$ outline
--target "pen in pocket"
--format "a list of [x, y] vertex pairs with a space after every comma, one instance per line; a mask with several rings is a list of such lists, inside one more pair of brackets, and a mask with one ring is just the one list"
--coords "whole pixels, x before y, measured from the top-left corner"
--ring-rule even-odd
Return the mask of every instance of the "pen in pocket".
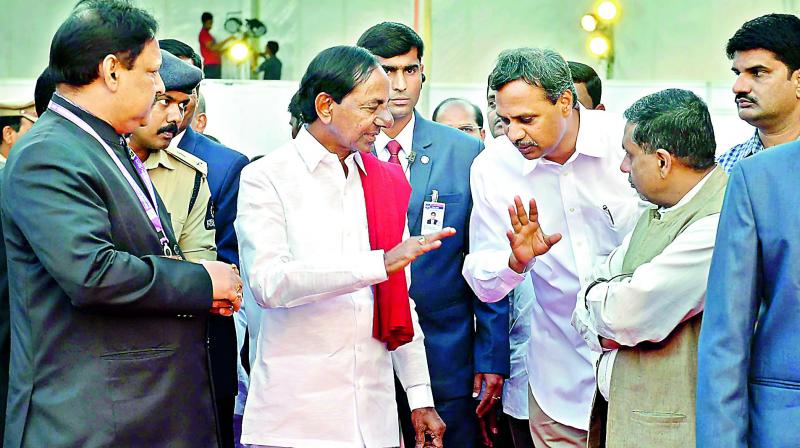
[[604, 211], [608, 216], [610, 220], [612, 225], [615, 225], [615, 222], [612, 214], [608, 206], [607, 205], [603, 205], [603, 207], [602, 207]]

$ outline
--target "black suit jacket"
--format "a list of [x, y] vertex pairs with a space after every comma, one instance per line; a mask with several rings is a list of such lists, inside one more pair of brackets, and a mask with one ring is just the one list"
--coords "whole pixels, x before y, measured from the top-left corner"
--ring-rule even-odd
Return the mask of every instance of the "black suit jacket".
[[[136, 196], [101, 145], [69, 121], [49, 110], [16, 145], [2, 176], [2, 221], [8, 260], [12, 345], [5, 447], [91, 447], [126, 446], [171, 447], [211, 447], [217, 444], [206, 348], [206, 321], [213, 294], [210, 279], [203, 266], [162, 257], [158, 237]], [[54, 96], [54, 100], [85, 119], [112, 147], [135, 179], [139, 179], [111, 126]], [[172, 244], [176, 246], [165, 208], [159, 199], [157, 203]]]

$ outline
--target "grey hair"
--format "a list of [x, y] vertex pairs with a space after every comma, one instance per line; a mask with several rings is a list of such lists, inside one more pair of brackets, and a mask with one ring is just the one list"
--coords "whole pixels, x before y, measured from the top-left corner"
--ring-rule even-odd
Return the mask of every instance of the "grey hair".
[[714, 165], [716, 144], [710, 115], [706, 104], [696, 95], [688, 90], [676, 89], [666, 89], [639, 99], [622, 114], [628, 122], [636, 125], [632, 134], [632, 140], [646, 153], [651, 153], [659, 149], [664, 149], [695, 170], [706, 170]]
[[577, 103], [577, 95], [568, 64], [560, 54], [553, 50], [537, 48], [517, 48], [502, 51], [490, 76], [489, 84], [493, 90], [498, 90], [503, 86], [513, 81], [521, 79], [531, 85], [539, 87], [544, 90], [549, 101], [554, 104], [563, 93], [568, 90], [572, 92], [574, 107]]

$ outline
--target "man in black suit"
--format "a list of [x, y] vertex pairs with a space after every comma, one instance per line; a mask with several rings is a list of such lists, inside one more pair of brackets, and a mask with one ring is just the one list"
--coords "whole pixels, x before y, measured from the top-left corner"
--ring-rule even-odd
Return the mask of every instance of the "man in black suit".
[[241, 302], [241, 280], [235, 267], [221, 262], [190, 263], [182, 260], [164, 205], [154, 191], [145, 169], [121, 137], [147, 122], [156, 93], [165, 89], [158, 72], [162, 59], [154, 35], [158, 24], [149, 14], [123, 0], [90, 0], [80, 2], [55, 34], [50, 51], [50, 68], [58, 88], [46, 113], [15, 147], [3, 173], [0, 202], [10, 282], [10, 295], [12, 347], [5, 447], [97, 447], [104, 446], [215, 447], [218, 443], [207, 361], [206, 322], [209, 312], [230, 316]]

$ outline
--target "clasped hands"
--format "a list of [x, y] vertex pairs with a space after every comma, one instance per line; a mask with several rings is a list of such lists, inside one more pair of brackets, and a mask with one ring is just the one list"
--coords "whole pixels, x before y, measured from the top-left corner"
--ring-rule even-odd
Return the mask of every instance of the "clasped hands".
[[549, 251], [551, 247], [561, 240], [562, 235], [558, 233], [548, 235], [543, 232], [538, 220], [538, 208], [535, 200], [530, 198], [529, 209], [527, 213], [520, 197], [515, 195], [514, 206], [508, 206], [509, 215], [512, 226], [512, 230], [507, 231], [507, 236], [512, 252], [509, 258], [509, 267], [517, 273], [523, 273], [532, 259]]
[[238, 269], [236, 265], [215, 261], [204, 261], [200, 263], [207, 271], [211, 279], [213, 287], [213, 297], [210, 313], [226, 316], [231, 316], [240, 309], [242, 303], [243, 291], [242, 281]]

